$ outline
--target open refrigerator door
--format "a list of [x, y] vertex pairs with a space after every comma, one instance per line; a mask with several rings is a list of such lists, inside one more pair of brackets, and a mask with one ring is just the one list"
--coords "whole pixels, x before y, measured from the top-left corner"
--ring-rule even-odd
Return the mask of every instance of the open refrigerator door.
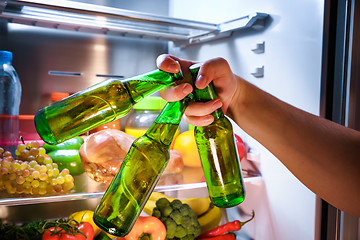
[[[187, 59], [202, 61], [215, 57], [222, 57], [227, 60], [236, 74], [284, 101], [313, 114], [322, 115], [322, 88], [323, 68], [329, 69], [333, 66], [324, 66], [324, 45], [328, 25], [327, 16], [329, 4], [335, 1], [299, 1], [295, 2], [275, 0], [237, 1], [151, 1], [121, 2], [115, 1], [100, 1], [101, 7], [85, 1], [0, 0], [0, 47], [12, 49], [17, 57], [15, 61], [24, 89], [21, 111], [21, 115], [32, 115], [38, 109], [49, 103], [51, 92], [64, 92], [73, 93], [110, 77], [120, 78], [131, 76], [154, 69], [156, 57], [162, 53], [168, 53]], [[245, 179], [246, 197], [242, 204], [222, 211], [221, 223], [237, 220], [246, 220], [255, 210], [255, 219], [244, 226], [237, 234], [237, 239], [319, 239], [323, 231], [323, 218], [318, 197], [293, 176], [277, 158], [233, 123], [234, 132], [240, 136], [249, 147], [246, 157], [242, 159], [241, 165]], [[95, 209], [106, 188], [106, 184], [94, 182], [85, 175], [75, 176], [75, 186], [71, 193], [52, 196], [10, 196], [2, 191], [0, 203], [0, 218], [7, 222], [24, 222], [39, 218], [51, 218], [66, 217], [76, 210]], [[154, 190], [179, 199], [207, 197], [207, 191], [202, 172], [199, 168], [184, 168], [181, 174], [164, 175]], [[355, 122], [350, 113], [349, 126]], [[156, 14], [139, 13], [139, 9]], [[348, 109], [357, 109], [353, 102]], [[352, 219], [353, 225], [359, 224], [357, 220]], [[28, 60], [30, 55], [32, 60], [31, 68]], [[358, 74], [353, 67], [351, 74]], [[358, 60], [354, 57], [353, 62], [358, 65]], [[354, 5], [354, 1], [344, 1]], [[358, 31], [354, 31], [354, 36], [358, 36]], [[328, 49], [338, 49], [332, 45]]]

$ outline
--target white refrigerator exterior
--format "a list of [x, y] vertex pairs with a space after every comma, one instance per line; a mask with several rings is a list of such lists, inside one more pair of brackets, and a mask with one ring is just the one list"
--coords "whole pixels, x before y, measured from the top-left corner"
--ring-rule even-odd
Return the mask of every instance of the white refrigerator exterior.
[[[170, 14], [174, 17], [215, 23], [219, 23], [238, 18], [256, 12], [268, 13], [270, 17], [264, 30], [258, 31], [254, 30], [236, 32], [229, 38], [223, 39], [182, 48], [169, 43], [169, 52], [179, 57], [193, 60], [202, 61], [216, 57], [226, 58], [235, 73], [282, 100], [311, 113], [319, 115], [320, 111], [320, 99], [324, 2], [319, 0], [290, 1], [280, 0], [267, 1], [263, 0], [246, 1], [242, 0], [225, 0], [221, 1], [209, 0], [194, 1], [190, 0], [172, 0], [170, 4]], [[253, 147], [260, 152], [260, 167], [263, 180], [246, 183], [247, 197], [241, 205], [247, 213], [253, 209], [256, 213], [255, 220], [244, 227], [243, 234], [237, 237], [242, 239], [293, 240], [315, 239], [317, 234], [316, 219], [316, 195], [305, 186], [274, 156], [248, 135], [245, 140]], [[263, 53], [255, 53], [252, 49], [263, 42], [265, 47]], [[252, 73], [263, 67], [265, 74], [261, 77], [255, 77]]]

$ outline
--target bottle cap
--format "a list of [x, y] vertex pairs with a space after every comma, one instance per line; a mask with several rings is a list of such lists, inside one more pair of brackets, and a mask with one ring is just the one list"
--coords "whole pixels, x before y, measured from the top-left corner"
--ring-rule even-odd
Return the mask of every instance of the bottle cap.
[[13, 56], [12, 52], [8, 51], [0, 51], [0, 62], [11, 62], [13, 57]]
[[51, 93], [51, 101], [56, 102], [62, 100], [64, 98], [68, 97], [69, 95], [69, 93], [61, 92], [55, 92]]
[[161, 97], [151, 96], [150, 96], [135, 104], [133, 108], [135, 110], [146, 110], [159, 111], [163, 109], [167, 102], [163, 99]]

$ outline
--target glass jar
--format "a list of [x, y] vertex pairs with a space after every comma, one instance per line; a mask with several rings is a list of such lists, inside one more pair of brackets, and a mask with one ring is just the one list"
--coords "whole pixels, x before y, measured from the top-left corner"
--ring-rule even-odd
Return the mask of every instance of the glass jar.
[[142, 101], [138, 103], [133, 106], [133, 111], [129, 115], [126, 121], [125, 126], [125, 132], [128, 134], [133, 136], [137, 138], [143, 136], [145, 133], [155, 120], [163, 108], [166, 104], [166, 101], [160, 97], [154, 96], [149, 96]]

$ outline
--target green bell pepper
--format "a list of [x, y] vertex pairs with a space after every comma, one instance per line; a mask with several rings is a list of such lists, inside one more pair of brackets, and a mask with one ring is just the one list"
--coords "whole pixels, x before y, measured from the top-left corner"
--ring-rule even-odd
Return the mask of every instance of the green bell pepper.
[[81, 159], [79, 154], [79, 150], [81, 146], [84, 142], [83, 138], [77, 136], [73, 138], [67, 140], [61, 143], [54, 145], [49, 144], [45, 143], [43, 146], [47, 153], [56, 164], [57, 162], [60, 172], [65, 168], [69, 169], [71, 175], [75, 176], [84, 173], [82, 166]]
[[65, 141], [61, 143], [53, 145], [46, 143], [42, 146], [44, 147], [47, 153], [58, 150], [69, 149], [74, 149], [79, 150], [81, 146], [84, 142], [83, 138], [77, 136], [77, 137], [72, 138]]
[[59, 149], [61, 150], [56, 150], [48, 153], [48, 154], [54, 162], [58, 164], [59, 170], [60, 172], [65, 168], [69, 169], [71, 175], [75, 176], [84, 173], [84, 171], [82, 165], [80, 155], [79, 156], [79, 151], [75, 149]]

